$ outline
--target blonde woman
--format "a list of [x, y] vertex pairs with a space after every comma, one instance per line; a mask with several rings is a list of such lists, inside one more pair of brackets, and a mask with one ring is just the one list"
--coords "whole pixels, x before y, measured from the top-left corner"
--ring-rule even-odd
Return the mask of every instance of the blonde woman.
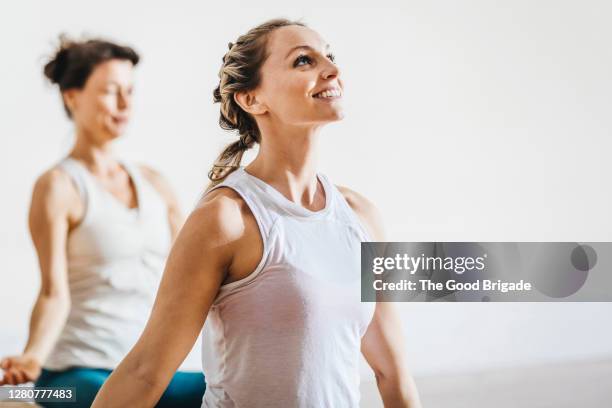
[[[191, 215], [172, 249], [151, 317], [139, 341], [107, 381], [94, 402], [95, 408], [120, 406], [147, 407], [154, 405], [173, 373], [189, 351], [206, 321], [203, 331], [203, 366], [208, 379], [202, 407], [357, 407], [359, 403], [359, 356], [360, 350], [374, 370], [382, 399], [387, 407], [420, 407], [417, 391], [404, 362], [403, 341], [397, 317], [390, 304], [360, 303], [360, 241], [383, 239], [375, 207], [356, 192], [333, 185], [327, 177], [317, 171], [317, 143], [323, 125], [341, 119], [343, 85], [339, 69], [321, 35], [299, 23], [275, 19], [254, 28], [231, 44], [223, 59], [219, 86], [214, 92], [215, 101], [221, 103], [221, 127], [236, 130], [240, 137], [223, 151], [209, 176], [214, 182]], [[259, 143], [258, 155], [247, 167], [240, 167], [242, 153]]]

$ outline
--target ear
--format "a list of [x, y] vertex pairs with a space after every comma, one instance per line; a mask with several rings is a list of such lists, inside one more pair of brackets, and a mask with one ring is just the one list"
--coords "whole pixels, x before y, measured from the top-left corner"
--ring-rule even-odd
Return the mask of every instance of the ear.
[[74, 112], [74, 111], [77, 106], [77, 96], [78, 90], [76, 89], [69, 89], [63, 92], [62, 93], [62, 97], [65, 104], [70, 111], [70, 112]]
[[267, 106], [258, 99], [256, 93], [252, 91], [247, 91], [245, 92], [240, 92], [234, 93], [234, 100], [244, 111], [253, 115], [259, 115], [263, 114], [267, 112]]

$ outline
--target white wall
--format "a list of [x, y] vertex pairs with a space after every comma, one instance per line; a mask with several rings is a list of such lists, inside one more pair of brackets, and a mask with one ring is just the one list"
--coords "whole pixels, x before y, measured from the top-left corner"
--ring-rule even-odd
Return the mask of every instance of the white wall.
[[[290, 8], [285, 1], [231, 2], [175, 2], [73, 1], [3, 3], [0, 7], [0, 192], [0, 355], [20, 351], [27, 335], [27, 319], [39, 284], [36, 258], [25, 227], [33, 179], [69, 150], [72, 126], [65, 118], [56, 90], [44, 83], [40, 68], [58, 33], [103, 35], [135, 46], [144, 57], [138, 71], [135, 117], [128, 135], [116, 147], [122, 155], [147, 162], [161, 170], [173, 183], [187, 211], [205, 184], [207, 170], [218, 150], [233, 137], [217, 127], [218, 107], [210, 102], [219, 64], [228, 42], [253, 25], [273, 16], [302, 17], [332, 44], [345, 78], [347, 114], [345, 121], [328, 126], [321, 148], [321, 167], [335, 182], [353, 187], [375, 201], [385, 215], [389, 240], [406, 241], [612, 241], [612, 195], [609, 187], [612, 92], [611, 3], [604, 1], [426, 1], [378, 2], [357, 6], [351, 3], [311, 2]], [[411, 364], [416, 375], [612, 354], [612, 328], [609, 323], [612, 304], [485, 304], [401, 304]], [[196, 354], [185, 364], [198, 367]]]

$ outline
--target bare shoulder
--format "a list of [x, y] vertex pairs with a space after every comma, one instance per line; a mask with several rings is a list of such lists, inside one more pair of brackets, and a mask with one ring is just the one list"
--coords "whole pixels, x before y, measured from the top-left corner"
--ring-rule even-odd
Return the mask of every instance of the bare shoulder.
[[139, 164], [138, 167], [142, 175], [155, 189], [167, 202], [172, 203], [176, 201], [176, 198], [173, 190], [170, 184], [166, 178], [158, 171], [149, 166], [143, 164]]
[[67, 212], [79, 202], [79, 193], [77, 189], [69, 175], [59, 167], [55, 166], [47, 170], [40, 175], [35, 182], [32, 194], [32, 206], [44, 208], [48, 211], [54, 212], [63, 210]]
[[244, 234], [246, 224], [252, 216], [248, 207], [240, 195], [230, 188], [219, 188], [210, 192], [203, 197], [189, 216], [185, 226], [190, 225], [202, 231], [206, 231], [209, 237], [213, 236], [224, 241], [227, 240], [236, 240]]
[[[177, 238], [173, 250], [183, 254], [182, 258], [189, 258], [193, 263], [203, 262], [211, 270], [224, 273], [223, 281], [240, 279], [243, 270], [247, 270], [259, 260], [257, 251], [257, 224], [247, 205], [238, 193], [228, 188], [219, 188], [210, 192], [203, 197], [188, 217]], [[254, 257], [256, 261], [251, 262]]]
[[166, 181], [165, 180], [161, 173], [155, 169], [147, 165], [143, 164], [139, 164], [137, 165], [143, 176], [149, 181], [156, 184], [159, 183], [163, 183]]
[[343, 196], [351, 208], [357, 213], [365, 215], [375, 215], [378, 211], [375, 205], [371, 201], [361, 194], [347, 187], [338, 185], [336, 186]]
[[346, 201], [368, 230], [373, 239], [382, 241], [384, 236], [383, 227], [382, 216], [380, 212], [373, 202], [361, 194], [347, 187], [336, 185], [337, 188], [343, 196]]

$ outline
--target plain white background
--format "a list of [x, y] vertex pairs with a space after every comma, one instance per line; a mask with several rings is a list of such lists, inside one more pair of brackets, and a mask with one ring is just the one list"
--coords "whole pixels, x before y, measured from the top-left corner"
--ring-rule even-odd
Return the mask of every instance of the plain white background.
[[[0, 27], [0, 355], [20, 352], [26, 340], [28, 319], [39, 285], [37, 261], [27, 231], [27, 211], [33, 182], [39, 174], [66, 154], [72, 141], [71, 124], [64, 115], [57, 90], [44, 82], [41, 65], [52, 51], [59, 33], [99, 35], [134, 46], [144, 58], [138, 68], [134, 119], [126, 136], [117, 145], [118, 154], [156, 167], [173, 183], [185, 211], [190, 211], [206, 183], [206, 173], [220, 148], [235, 137], [217, 127], [218, 106], [212, 104], [212, 92], [226, 44], [255, 24], [274, 17], [302, 18], [330, 42], [344, 73], [346, 120], [326, 127], [320, 149], [320, 167], [335, 183], [347, 185], [371, 198], [383, 212], [389, 241], [612, 241], [612, 196], [609, 185], [612, 93], [611, 4], [605, 1], [378, 1], [365, 4], [309, 1], [292, 7], [287, 1], [229, 2], [128, 2], [113, 0], [97, 1], [15, 1], [1, 6]], [[457, 304], [400, 304], [410, 365], [416, 375], [469, 371], [476, 369], [608, 356], [612, 354], [611, 304], [515, 304], [511, 303]], [[199, 369], [199, 354], [196, 349], [183, 367]]]

